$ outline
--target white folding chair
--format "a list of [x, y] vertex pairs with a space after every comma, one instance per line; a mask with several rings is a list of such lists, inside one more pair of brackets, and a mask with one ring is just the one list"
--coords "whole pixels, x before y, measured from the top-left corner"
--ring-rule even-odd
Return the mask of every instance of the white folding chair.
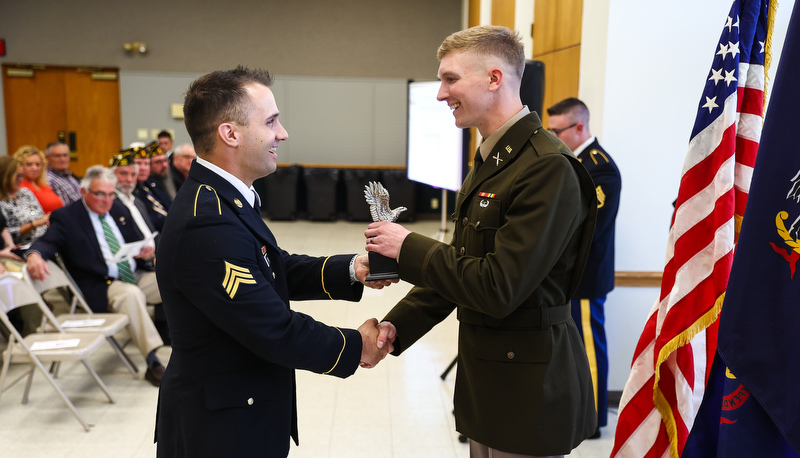
[[[10, 332], [9, 343], [3, 354], [3, 366], [0, 375], [0, 395], [9, 388], [27, 376], [27, 382], [22, 401], [23, 404], [27, 403], [35, 368], [38, 368], [81, 424], [85, 430], [89, 432], [89, 426], [43, 364], [73, 361], [81, 361], [92, 377], [105, 394], [111, 403], [116, 402], [108, 389], [86, 359], [96, 351], [105, 340], [105, 336], [100, 333], [65, 333], [57, 321], [55, 317], [32, 286], [11, 274], [2, 274], [0, 278], [0, 319]], [[56, 325], [57, 333], [36, 333], [23, 337], [8, 318], [7, 313], [16, 308], [33, 303], [40, 308], [45, 318]], [[33, 363], [32, 367], [6, 387], [5, 382], [11, 362]]]
[[[56, 319], [66, 333], [85, 332], [99, 332], [103, 334], [125, 365], [135, 377], [139, 375], [137, 367], [124, 351], [122, 347], [114, 336], [121, 331], [130, 323], [128, 315], [115, 313], [93, 313], [78, 288], [63, 270], [54, 261], [46, 261], [50, 274], [43, 280], [38, 280], [31, 278], [26, 266], [23, 270], [23, 279], [32, 285], [39, 294], [58, 288], [64, 287], [68, 289], [72, 296], [70, 307], [70, 313], [57, 316]], [[84, 313], [75, 313], [78, 305]], [[49, 332], [53, 330], [52, 325], [45, 330]]]

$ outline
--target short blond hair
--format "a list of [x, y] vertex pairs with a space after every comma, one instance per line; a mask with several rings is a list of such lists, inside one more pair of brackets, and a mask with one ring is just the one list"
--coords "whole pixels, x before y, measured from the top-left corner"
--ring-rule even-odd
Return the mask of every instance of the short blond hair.
[[499, 57], [513, 69], [517, 77], [521, 80], [524, 70], [525, 63], [524, 48], [519, 33], [508, 28], [499, 26], [484, 25], [470, 28], [452, 34], [445, 39], [437, 50], [437, 58], [440, 60], [452, 52], [467, 51], [482, 55]]
[[26, 145], [17, 149], [13, 156], [22, 164], [31, 156], [38, 155], [41, 161], [42, 166], [42, 170], [39, 176], [35, 181], [34, 184], [40, 187], [47, 184], [46, 175], [46, 157], [44, 153], [33, 146]]

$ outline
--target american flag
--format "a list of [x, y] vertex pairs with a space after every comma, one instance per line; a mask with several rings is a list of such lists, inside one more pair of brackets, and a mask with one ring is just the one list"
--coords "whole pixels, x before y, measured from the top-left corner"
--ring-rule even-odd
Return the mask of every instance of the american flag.
[[717, 318], [721, 310], [733, 259], [733, 253], [747, 198], [762, 127], [765, 79], [764, 52], [767, 39], [768, 0], [735, 0], [725, 21], [699, 105], [685, 161], [669, 236], [660, 297], [651, 310], [634, 353], [630, 374], [622, 395], [612, 457], [679, 457], [702, 399], [708, 374], [716, 348]]

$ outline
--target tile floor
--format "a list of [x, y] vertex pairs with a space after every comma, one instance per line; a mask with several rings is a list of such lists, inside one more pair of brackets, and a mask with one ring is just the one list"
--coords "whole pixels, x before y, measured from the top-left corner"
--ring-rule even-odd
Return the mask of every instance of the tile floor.
[[[469, 456], [468, 446], [459, 442], [451, 412], [454, 372], [443, 381], [440, 376], [456, 354], [457, 322], [453, 315], [398, 358], [389, 357], [372, 370], [359, 369], [353, 376], [344, 380], [297, 371], [300, 447], [292, 446], [289, 457], [306, 458], [366, 457], [375, 458], [463, 458]], [[153, 430], [158, 390], [140, 378], [136, 380], [125, 368], [109, 346], [89, 360], [117, 400], [110, 405], [80, 364], [63, 365], [58, 381], [92, 428], [86, 433], [41, 375], [35, 376], [29, 403], [21, 404], [23, 383], [14, 386], [0, 397], [0, 457], [50, 458], [67, 457], [154, 457]], [[363, 252], [365, 222], [268, 222], [281, 245], [286, 251], [319, 255], [346, 252]], [[381, 318], [411, 286], [401, 283], [380, 291], [368, 290], [360, 303], [314, 301], [293, 303], [293, 308], [330, 324], [355, 328], [369, 317]], [[583, 458], [606, 457], [610, 455], [617, 412], [612, 411], [600, 439], [584, 442], [568, 456]], [[439, 221], [421, 221], [406, 225], [412, 230], [431, 236], [437, 236]], [[145, 361], [129, 346], [128, 352], [141, 369]], [[159, 349], [161, 360], [169, 361], [170, 348]], [[12, 365], [11, 375], [23, 373], [23, 365]]]

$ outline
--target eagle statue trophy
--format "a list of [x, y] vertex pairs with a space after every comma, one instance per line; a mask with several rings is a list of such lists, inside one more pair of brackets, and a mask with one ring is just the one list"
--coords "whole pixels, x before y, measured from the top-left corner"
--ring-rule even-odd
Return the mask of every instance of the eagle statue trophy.
[[[408, 209], [402, 206], [392, 210], [389, 206], [389, 193], [380, 182], [369, 182], [365, 187], [365, 198], [370, 207], [370, 212], [372, 217], [375, 222], [384, 221], [395, 222], [401, 212]], [[373, 281], [399, 278], [398, 265], [395, 259], [391, 259], [373, 251], [368, 251], [370, 274], [366, 277], [366, 281]]]
[[401, 212], [406, 211], [408, 208], [401, 206], [392, 210], [389, 206], [389, 193], [380, 182], [369, 182], [365, 187], [365, 198], [370, 207], [370, 212], [374, 222], [383, 221], [395, 222], [399, 216]]

